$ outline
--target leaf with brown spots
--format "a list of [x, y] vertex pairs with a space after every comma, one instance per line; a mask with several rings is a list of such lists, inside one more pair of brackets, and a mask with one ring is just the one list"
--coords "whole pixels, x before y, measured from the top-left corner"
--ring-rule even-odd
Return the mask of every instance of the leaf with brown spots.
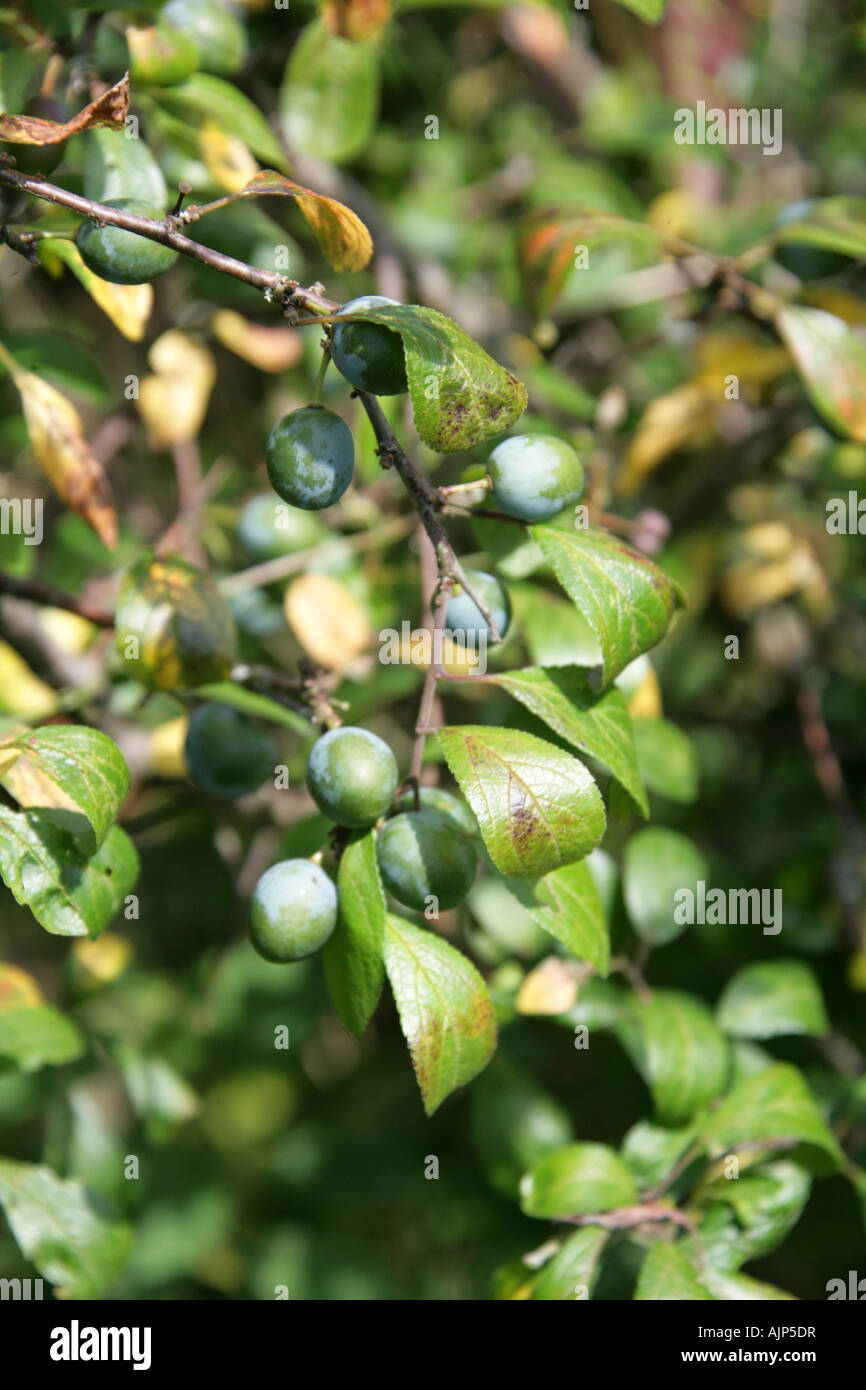
[[496, 867], [506, 876], [536, 878], [584, 857], [599, 843], [605, 831], [605, 813], [598, 787], [585, 766], [563, 750], [534, 735], [511, 729], [482, 726], [443, 727], [437, 735], [450, 769], [475, 813], [484, 842]]
[[0, 114], [0, 140], [16, 144], [43, 146], [58, 143], [79, 132], [96, 127], [122, 128], [128, 111], [129, 101], [129, 77], [126, 73], [123, 78], [66, 122], [60, 123], [23, 115]]
[[487, 1064], [496, 1049], [497, 1029], [493, 1004], [481, 976], [465, 956], [433, 932], [415, 926], [400, 917], [388, 916], [384, 944], [385, 965], [427, 1115], [431, 1115], [454, 1090], [470, 1082]]
[[415, 305], [376, 305], [340, 318], [377, 322], [400, 334], [403, 344], [409, 393], [412, 403], [415, 427], [426, 444], [442, 453], [456, 453], [473, 447], [488, 438], [502, 434], [522, 415], [527, 403], [526, 387], [512, 374], [494, 360], [453, 321], [432, 308]]

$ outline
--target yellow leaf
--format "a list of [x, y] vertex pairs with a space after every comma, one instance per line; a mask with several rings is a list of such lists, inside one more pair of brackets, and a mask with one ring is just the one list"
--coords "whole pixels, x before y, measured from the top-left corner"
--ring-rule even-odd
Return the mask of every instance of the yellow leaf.
[[180, 330], [171, 329], [160, 336], [150, 349], [148, 360], [155, 373], [142, 379], [137, 407], [147, 429], [150, 448], [162, 449], [193, 440], [197, 437], [205, 416], [216, 373], [213, 355]]
[[578, 976], [573, 964], [557, 956], [548, 956], [527, 974], [520, 988], [515, 1003], [518, 1013], [534, 1015], [558, 1015], [568, 1011], [576, 1002], [578, 991]]
[[646, 218], [647, 224], [670, 236], [692, 239], [701, 236], [704, 230], [705, 205], [693, 191], [683, 188], [678, 188], [663, 192], [654, 198], [647, 209]]
[[643, 679], [628, 701], [628, 714], [633, 717], [646, 717], [657, 718], [663, 715], [661, 689], [654, 667], [649, 666]]
[[783, 347], [758, 341], [743, 333], [715, 332], [706, 334], [698, 346], [698, 363], [697, 382], [715, 399], [722, 401], [728, 377], [735, 375], [740, 384], [760, 386], [773, 382], [790, 368], [789, 355]]
[[5, 770], [0, 778], [4, 787], [21, 807], [60, 810], [70, 813], [78, 822], [81, 818], [80, 809], [74, 799], [69, 796], [50, 778], [33, 765], [26, 752], [22, 752], [13, 765]]
[[800, 297], [802, 302], [812, 307], [822, 309], [849, 324], [854, 325], [866, 325], [866, 301], [849, 291], [835, 287], [815, 286], [806, 288]]
[[229, 194], [220, 203], [229, 203], [246, 196], [278, 195], [295, 197], [301, 212], [310, 226], [323, 252], [336, 270], [358, 270], [366, 266], [372, 256], [373, 244], [368, 228], [353, 211], [336, 200], [314, 192], [271, 170], [264, 170], [255, 175], [245, 187]]
[[0, 358], [7, 367], [20, 394], [27, 428], [34, 456], [58, 494], [68, 507], [88, 522], [109, 549], [114, 549], [117, 539], [117, 521], [105, 472], [83, 435], [81, 421], [75, 408], [67, 398], [35, 374], [20, 369], [5, 349], [0, 346]]
[[230, 193], [240, 191], [259, 171], [259, 165], [247, 146], [238, 138], [225, 132], [215, 122], [206, 122], [198, 131], [198, 143], [203, 162], [216, 183]]
[[85, 652], [91, 644], [97, 630], [93, 623], [79, 615], [66, 610], [50, 607], [39, 609], [37, 620], [40, 627], [60, 650], [70, 655], [79, 655]]
[[355, 42], [361, 42], [379, 32], [387, 23], [391, 14], [391, 0], [323, 0], [322, 17], [326, 26], [333, 35], [345, 38]]
[[184, 715], [158, 725], [150, 734], [148, 742], [150, 765], [154, 775], [170, 780], [180, 780], [189, 775], [184, 755], [184, 749], [189, 717]]
[[630, 496], [638, 490], [647, 476], [670, 454], [687, 443], [706, 434], [722, 401], [711, 398], [701, 383], [689, 382], [652, 401], [640, 421], [616, 482], [616, 491], [622, 496]]
[[337, 579], [328, 575], [312, 572], [300, 576], [287, 590], [284, 601], [286, 621], [300, 643], [318, 665], [335, 670], [344, 668], [371, 645], [373, 636], [365, 611], [356, 597]]
[[79, 987], [91, 989], [111, 983], [121, 975], [128, 965], [132, 955], [132, 947], [128, 940], [112, 932], [105, 932], [95, 939], [79, 938], [72, 945], [72, 957]]
[[253, 323], [232, 310], [220, 310], [214, 316], [211, 323], [212, 330], [222, 345], [261, 371], [278, 373], [298, 364], [303, 358], [303, 344], [301, 332], [285, 326], [269, 326]]
[[43, 996], [37, 981], [25, 971], [12, 964], [0, 963], [0, 1012], [8, 1012], [15, 1009], [37, 1007], [43, 1002]]
[[96, 276], [84, 263], [75, 243], [61, 238], [48, 238], [38, 246], [40, 257], [56, 256], [67, 265], [96, 303], [125, 337], [131, 341], [141, 341], [154, 303], [153, 288], [148, 282], [138, 285], [123, 285], [111, 283]]
[[11, 714], [27, 720], [37, 720], [49, 717], [56, 712], [59, 702], [56, 692], [35, 675], [15, 650], [4, 641], [0, 640], [0, 714]]

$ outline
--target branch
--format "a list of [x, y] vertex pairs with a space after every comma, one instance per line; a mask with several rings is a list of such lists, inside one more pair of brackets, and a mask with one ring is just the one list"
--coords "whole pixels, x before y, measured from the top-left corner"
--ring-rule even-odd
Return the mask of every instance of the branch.
[[[56, 186], [39, 176], [25, 175], [0, 165], [0, 184], [66, 208], [100, 224], [113, 225], [156, 241], [212, 269], [233, 277], [282, 301], [289, 301], [316, 314], [331, 314], [339, 312], [341, 306], [313, 289], [305, 289], [296, 281], [279, 273], [262, 270], [196, 242], [177, 229], [185, 214], [168, 215], [162, 220], [156, 220], [111, 207]], [[3, 239], [13, 246], [7, 234]]]
[[5, 594], [74, 613], [103, 628], [111, 628], [114, 624], [113, 616], [99, 607], [39, 581], [20, 579], [0, 571], [0, 594]]
[[490, 628], [490, 641], [499, 642], [501, 637], [489, 609], [470, 583], [436, 515], [440, 503], [437, 491], [406, 454], [393, 432], [376, 397], [360, 390], [357, 394], [366, 411], [377, 439], [379, 457], [385, 467], [394, 467], [409, 492], [422, 523], [434, 547], [440, 574], [458, 582], [478, 608]]

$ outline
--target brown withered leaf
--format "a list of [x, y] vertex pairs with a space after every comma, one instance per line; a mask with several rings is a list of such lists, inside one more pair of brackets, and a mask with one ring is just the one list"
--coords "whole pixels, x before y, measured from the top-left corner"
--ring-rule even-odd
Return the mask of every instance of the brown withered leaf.
[[98, 126], [122, 128], [128, 111], [129, 99], [129, 73], [66, 122], [60, 123], [23, 115], [0, 115], [0, 139], [10, 143], [41, 146], [58, 143], [77, 133]]
[[243, 197], [269, 195], [291, 196], [296, 198], [299, 208], [312, 230], [323, 252], [336, 270], [361, 270], [371, 259], [373, 248], [372, 238], [366, 226], [354, 212], [338, 201], [297, 184], [282, 174], [271, 170], [263, 170], [240, 189], [219, 200], [219, 207]]
[[6, 366], [21, 397], [26, 426], [34, 456], [63, 502], [86, 521], [109, 549], [114, 549], [117, 541], [117, 520], [105, 471], [84, 436], [81, 421], [73, 403], [36, 374], [20, 369], [8, 353], [0, 345], [0, 359]]

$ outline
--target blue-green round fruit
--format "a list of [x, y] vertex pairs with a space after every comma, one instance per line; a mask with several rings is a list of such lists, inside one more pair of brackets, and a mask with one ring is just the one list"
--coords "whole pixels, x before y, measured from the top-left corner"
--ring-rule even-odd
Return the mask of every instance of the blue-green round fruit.
[[[786, 241], [778, 244], [775, 251], [775, 258], [779, 264], [803, 281], [808, 281], [827, 278], [838, 273], [850, 264], [850, 258], [839, 252], [811, 245], [806, 242]], [[808, 218], [815, 201], [806, 199], [794, 202], [785, 207], [775, 218], [774, 225], [776, 229]]]
[[169, 0], [160, 17], [191, 38], [196, 45], [200, 69], [215, 75], [226, 76], [236, 72], [248, 55], [248, 40], [243, 24], [234, 14], [224, 8], [219, 0]]
[[185, 759], [192, 779], [206, 791], [221, 797], [239, 797], [257, 790], [272, 774], [276, 759], [275, 747], [269, 735], [252, 719], [242, 711], [210, 701], [198, 707], [190, 716], [184, 750]]
[[447, 910], [455, 906], [465, 897], [472, 885], [476, 869], [476, 854], [471, 842], [450, 817], [432, 808], [400, 813], [386, 823], [377, 836], [377, 856], [384, 886], [401, 904], [423, 912], [431, 896], [437, 900], [439, 910]]
[[325, 535], [323, 524], [315, 515], [284, 503], [272, 491], [251, 497], [243, 506], [238, 522], [238, 537], [245, 551], [254, 559], [262, 561], [297, 552], [317, 545]]
[[[430, 787], [424, 786], [419, 789], [419, 809], [432, 809], [449, 818], [461, 833], [476, 837], [479, 833], [478, 825], [472, 812], [466, 802], [453, 793], [439, 787]], [[395, 813], [415, 810], [414, 793], [410, 790], [401, 795], [395, 806]]]
[[584, 473], [577, 454], [568, 443], [554, 436], [542, 435], [520, 435], [505, 439], [492, 451], [488, 464], [488, 472], [492, 481], [491, 497], [496, 509], [520, 520], [535, 522], [550, 518], [579, 499], [584, 488]]
[[[149, 282], [169, 269], [177, 259], [177, 252], [159, 243], [112, 225], [98, 226], [95, 222], [85, 221], [78, 229], [75, 239], [84, 264], [98, 277], [112, 283], [129, 285]], [[121, 198], [108, 201], [105, 206], [155, 220], [162, 220], [165, 214], [162, 210], [148, 203], [135, 199]]]
[[[380, 396], [397, 394], [407, 391], [407, 380], [401, 336], [380, 324], [359, 320], [337, 324], [333, 334], [331, 352], [332, 358], [339, 371], [355, 388]], [[381, 296], [371, 295], [357, 298], [345, 304], [341, 312], [348, 313], [398, 302]]]
[[286, 414], [274, 426], [268, 442], [266, 454], [268, 477], [276, 493], [286, 502], [307, 511], [318, 510], [334, 505], [343, 495], [351, 482], [354, 468], [354, 443], [351, 432], [341, 417], [323, 407], [309, 406]]
[[348, 726], [327, 731], [314, 745], [309, 756], [306, 778], [308, 789], [324, 815], [340, 825], [356, 829], [368, 827], [385, 814], [392, 802], [399, 776], [396, 760], [388, 745], [376, 735], [360, 727]]
[[[483, 633], [485, 641], [490, 641], [490, 627], [475, 602], [456, 584], [446, 606], [445, 625], [458, 645], [475, 644]], [[496, 577], [484, 571], [468, 569], [465, 576], [489, 610], [498, 631], [500, 640], [505, 637], [510, 623], [511, 613], [511, 604], [507, 593]]]
[[291, 859], [275, 864], [259, 879], [253, 894], [250, 911], [250, 936], [253, 946], [266, 960], [276, 963], [288, 963], [300, 960], [317, 952], [331, 936], [337, 921], [338, 896], [334, 884], [322, 868], [306, 859]]

